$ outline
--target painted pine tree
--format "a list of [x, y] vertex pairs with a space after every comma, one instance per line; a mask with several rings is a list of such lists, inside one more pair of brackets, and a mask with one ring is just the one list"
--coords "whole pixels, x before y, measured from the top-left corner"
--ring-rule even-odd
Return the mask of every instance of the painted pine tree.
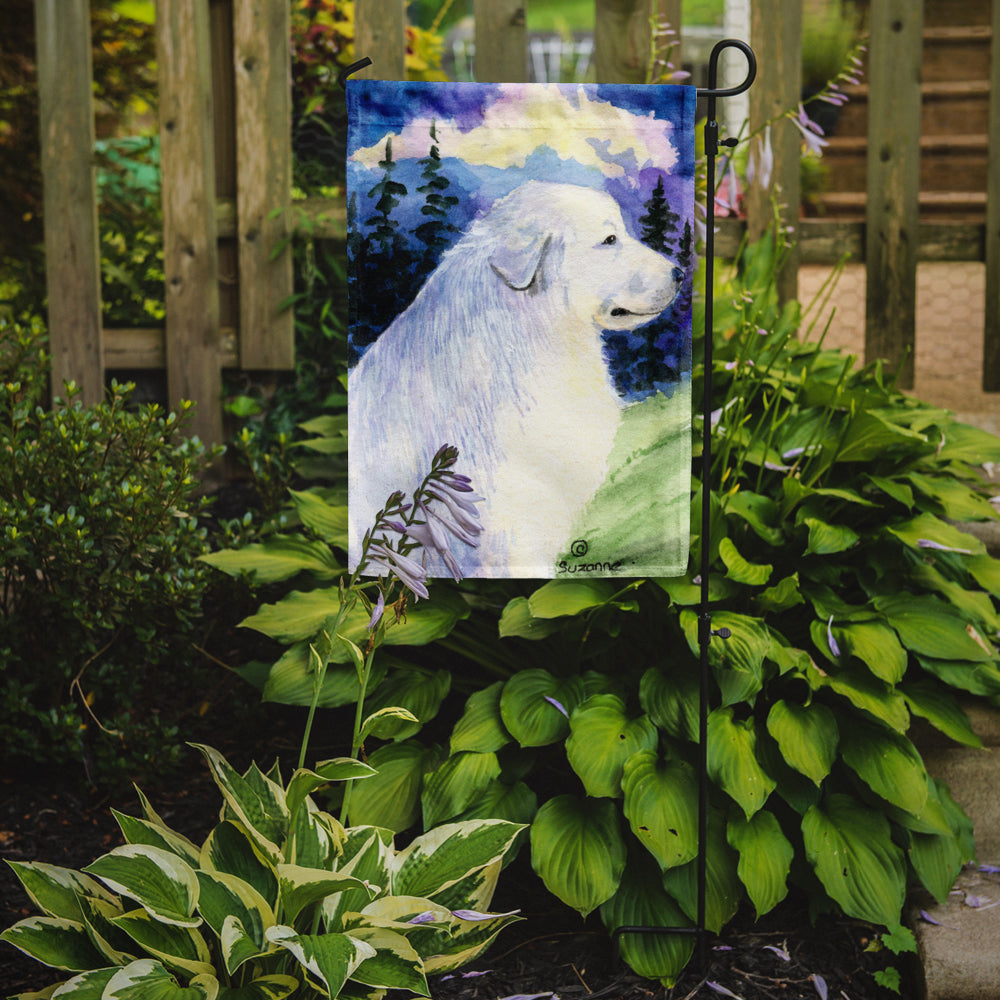
[[665, 195], [663, 180], [661, 175], [650, 198], [645, 204], [646, 214], [638, 219], [641, 229], [641, 239], [645, 244], [658, 252], [668, 254], [673, 254], [673, 236], [681, 217], [671, 210]]
[[430, 127], [431, 146], [427, 157], [418, 162], [422, 168], [421, 179], [423, 183], [417, 187], [417, 192], [425, 196], [420, 211], [428, 219], [414, 229], [414, 236], [425, 246], [416, 263], [417, 276], [421, 281], [434, 269], [441, 255], [452, 244], [452, 236], [458, 232], [457, 228], [448, 221], [450, 212], [460, 202], [456, 196], [446, 194], [451, 182], [444, 173], [437, 140], [436, 125], [433, 121]]

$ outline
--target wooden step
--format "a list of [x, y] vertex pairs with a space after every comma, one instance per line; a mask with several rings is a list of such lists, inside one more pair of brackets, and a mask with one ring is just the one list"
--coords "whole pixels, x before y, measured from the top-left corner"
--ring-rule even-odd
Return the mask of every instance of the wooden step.
[[[919, 212], [922, 220], [943, 220], [981, 223], [985, 219], [986, 201], [986, 192], [919, 192]], [[866, 216], [867, 196], [863, 191], [849, 192], [830, 192], [819, 196], [815, 199], [826, 217], [859, 220], [864, 220]]]
[[[986, 135], [922, 136], [920, 140], [920, 188], [929, 191], [986, 191], [988, 176], [988, 144]], [[824, 159], [828, 162], [831, 188], [835, 191], [861, 191], [866, 187], [868, 143], [866, 137], [854, 136], [832, 136], [824, 152]]]
[[[963, 134], [986, 133], [988, 129], [989, 101], [990, 91], [989, 80], [960, 81], [935, 81], [922, 84], [921, 135], [946, 135], [960, 128]], [[867, 135], [869, 86], [865, 83], [846, 89], [849, 100], [842, 110], [835, 133], [838, 137]]]
[[955, 26], [942, 26], [926, 28], [923, 34], [923, 51], [921, 67], [921, 79], [926, 83], [967, 80], [988, 80], [990, 75], [990, 51], [992, 32], [990, 25], [976, 25], [967, 27]]
[[989, 25], [991, 21], [991, 0], [924, 0], [924, 28], [953, 25], [958, 21], [965, 25]]

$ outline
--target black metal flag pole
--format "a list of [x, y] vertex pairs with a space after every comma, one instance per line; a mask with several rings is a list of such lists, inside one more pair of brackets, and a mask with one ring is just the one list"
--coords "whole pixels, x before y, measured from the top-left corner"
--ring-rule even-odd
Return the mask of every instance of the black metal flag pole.
[[[712, 630], [709, 606], [709, 591], [711, 499], [709, 484], [711, 473], [711, 432], [714, 260], [715, 203], [715, 162], [721, 146], [736, 146], [737, 138], [720, 140], [715, 101], [721, 97], [735, 96], [748, 90], [756, 76], [756, 58], [750, 46], [741, 40], [723, 39], [715, 45], [710, 55], [708, 71], [708, 88], [699, 88], [696, 95], [707, 98], [707, 118], [704, 130], [707, 177], [706, 233], [705, 242], [706, 276], [704, 336], [704, 367], [701, 536], [699, 627], [700, 671], [699, 718], [699, 792], [698, 811], [697, 906], [696, 925], [692, 927], [622, 926], [612, 933], [616, 943], [622, 934], [695, 934], [697, 938], [698, 962], [702, 971], [706, 968], [707, 821], [708, 812], [707, 725], [710, 674], [709, 665], [709, 648], [712, 637], [729, 638], [729, 629]], [[720, 55], [727, 48], [736, 48], [744, 53], [749, 67], [746, 77], [737, 87], [717, 88], [718, 63]]]
[[[699, 647], [701, 656], [699, 711], [699, 791], [698, 814], [699, 848], [697, 863], [697, 918], [695, 927], [623, 926], [612, 932], [615, 943], [624, 934], [696, 934], [698, 943], [698, 959], [701, 970], [706, 967], [705, 933], [707, 881], [707, 824], [708, 802], [707, 751], [707, 724], [710, 676], [708, 654], [712, 637], [728, 638], [728, 629], [712, 630], [709, 603], [709, 587], [711, 496], [708, 486], [711, 474], [712, 335], [713, 317], [715, 198], [715, 162], [721, 146], [735, 146], [739, 140], [734, 138], [720, 139], [716, 111], [717, 98], [739, 95], [749, 89], [756, 76], [756, 58], [750, 46], [741, 40], [723, 39], [715, 45], [710, 56], [708, 70], [708, 87], [697, 89], [697, 96], [707, 98], [707, 119], [704, 132], [707, 173], [706, 235], [705, 242], [706, 272], [704, 351], [701, 551], [700, 572]], [[737, 48], [745, 54], [749, 70], [742, 84], [730, 88], [717, 88], [718, 60], [726, 48]], [[337, 81], [343, 89], [348, 76], [372, 63], [367, 56], [341, 70]]]

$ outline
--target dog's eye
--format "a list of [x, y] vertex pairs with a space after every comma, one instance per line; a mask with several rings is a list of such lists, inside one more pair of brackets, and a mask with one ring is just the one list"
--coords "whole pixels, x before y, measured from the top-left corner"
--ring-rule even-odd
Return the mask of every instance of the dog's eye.
[[602, 241], [602, 245], [612, 245], [616, 243], [617, 239], [616, 235], [611, 234]]

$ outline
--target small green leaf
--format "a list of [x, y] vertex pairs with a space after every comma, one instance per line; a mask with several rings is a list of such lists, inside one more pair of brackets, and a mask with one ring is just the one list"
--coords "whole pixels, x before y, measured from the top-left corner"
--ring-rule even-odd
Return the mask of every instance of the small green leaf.
[[904, 646], [918, 654], [942, 660], [965, 660], [980, 662], [996, 659], [996, 652], [971, 623], [950, 606], [932, 596], [880, 595], [874, 599], [875, 605], [897, 632]]
[[108, 982], [102, 995], [102, 1000], [214, 1000], [218, 996], [219, 984], [213, 975], [201, 974], [192, 979], [187, 987], [182, 987], [160, 962], [150, 959], [140, 959], [117, 971]]
[[625, 762], [622, 784], [624, 795], [623, 811], [635, 836], [656, 860], [662, 870], [688, 863], [698, 852], [697, 782], [690, 766], [678, 760], [661, 760], [653, 750], [645, 750], [635, 754]]
[[787, 880], [794, 854], [794, 849], [783, 833], [775, 816], [770, 811], [762, 810], [749, 819], [737, 817], [730, 821], [727, 828], [727, 838], [730, 846], [739, 852], [738, 874], [755, 908], [758, 919], [777, 905], [788, 894]]
[[692, 741], [697, 741], [699, 729], [699, 679], [696, 671], [687, 661], [674, 661], [668, 671], [658, 667], [651, 667], [643, 675], [640, 682], [639, 695], [640, 705], [657, 726], [676, 739]]
[[927, 774], [919, 754], [908, 737], [854, 717], [851, 721], [848, 738], [841, 742], [840, 752], [845, 762], [875, 793], [905, 811], [917, 815], [921, 813], [927, 798]]
[[585, 916], [611, 897], [617, 890], [625, 867], [626, 847], [621, 835], [615, 804], [605, 799], [581, 799], [566, 794], [549, 799], [541, 806], [532, 825], [530, 837], [532, 866], [551, 893]]
[[888, 822], [882, 813], [865, 806], [848, 795], [832, 794], [823, 802], [810, 808], [803, 819], [802, 828], [807, 858], [827, 892], [841, 907], [848, 916], [886, 926], [898, 924], [905, 894], [905, 867], [901, 850], [893, 843]]
[[359, 739], [366, 740], [370, 735], [380, 739], [390, 739], [399, 729], [399, 722], [405, 723], [407, 729], [413, 724], [420, 725], [420, 720], [410, 711], [401, 707], [393, 706], [380, 709], [366, 717], [359, 732]]
[[755, 724], [752, 717], [740, 722], [734, 719], [732, 706], [713, 710], [708, 718], [708, 771], [710, 778], [739, 804], [748, 819], [760, 809], [777, 783], [766, 773], [757, 761]]
[[214, 970], [206, 941], [197, 929], [163, 923], [141, 908], [112, 918], [111, 922], [126, 934], [149, 954], [162, 961], [168, 968], [182, 971], [188, 976], [211, 975]]
[[350, 818], [352, 825], [369, 825], [401, 832], [414, 824], [420, 816], [420, 797], [425, 772], [435, 767], [439, 759], [437, 753], [415, 741], [409, 740], [379, 748], [369, 756], [369, 762], [377, 773], [352, 789], [350, 804]]
[[468, 698], [463, 715], [455, 725], [451, 736], [450, 747], [452, 754], [461, 751], [495, 752], [510, 742], [511, 736], [503, 725], [500, 708], [500, 697], [503, 687], [503, 681], [498, 681], [474, 693]]
[[97, 880], [74, 870], [38, 862], [7, 861], [36, 907], [43, 911], [44, 915], [80, 922], [83, 918], [79, 897], [89, 896], [113, 903], [115, 899]]
[[529, 611], [534, 618], [547, 619], [573, 615], [604, 605], [613, 597], [617, 589], [611, 581], [600, 579], [584, 579], [582, 580], [551, 580], [533, 593], [528, 599]]
[[583, 684], [579, 677], [559, 679], [548, 671], [540, 668], [520, 671], [505, 683], [500, 700], [501, 717], [505, 727], [523, 747], [548, 745], [564, 738], [569, 730], [569, 716], [583, 698]]
[[249, 575], [256, 584], [267, 584], [286, 580], [302, 572], [308, 573], [321, 580], [332, 579], [344, 571], [334, 556], [327, 544], [295, 536], [272, 535], [264, 543], [252, 543], [237, 549], [222, 550], [201, 556], [201, 560], [232, 576]]
[[330, 996], [338, 996], [346, 981], [365, 960], [375, 957], [377, 951], [370, 945], [347, 934], [333, 933], [318, 935], [298, 935], [291, 926], [278, 925], [268, 929], [267, 937], [270, 942], [289, 951], [303, 968], [327, 990]]
[[575, 709], [570, 720], [571, 733], [565, 744], [568, 762], [582, 782], [587, 794], [596, 797], [618, 798], [622, 795], [621, 787], [623, 768], [628, 758], [637, 751], [654, 749], [658, 741], [657, 728], [647, 715], [632, 720], [626, 715], [624, 702], [615, 695], [593, 695]]
[[808, 528], [808, 542], [805, 555], [830, 555], [845, 551], [857, 543], [860, 537], [851, 527], [844, 525], [834, 525], [815, 518], [805, 517], [804, 522]]
[[773, 571], [773, 564], [755, 564], [748, 561], [742, 556], [730, 538], [724, 536], [719, 543], [719, 555], [728, 570], [727, 574], [728, 578], [738, 583], [750, 586], [762, 586], [767, 583]]
[[805, 706], [779, 699], [773, 705], [767, 717], [767, 730], [779, 745], [783, 757], [789, 765], [808, 777], [818, 786], [831, 770], [836, 756], [839, 734], [835, 717], [829, 708], [817, 702]]
[[392, 671], [383, 683], [376, 688], [366, 701], [366, 707], [372, 711], [388, 708], [403, 709], [410, 713], [412, 719], [384, 717], [380, 721], [378, 736], [383, 739], [405, 740], [416, 734], [424, 724], [432, 720], [437, 714], [441, 704], [451, 687], [451, 674], [444, 670], [432, 670], [421, 667], [406, 667]]
[[452, 755], [425, 779], [422, 800], [424, 827], [429, 828], [456, 817], [476, 801], [493, 781], [499, 777], [501, 769], [495, 753], [460, 752]]
[[348, 521], [348, 509], [346, 505], [329, 503], [319, 492], [313, 490], [301, 491], [290, 489], [289, 493], [296, 511], [303, 524], [317, 535], [325, 542], [346, 551], [347, 547]]
[[516, 597], [508, 602], [501, 615], [498, 632], [500, 638], [517, 637], [535, 640], [542, 639], [562, 630], [565, 624], [556, 619], [537, 618], [532, 615], [528, 599], [524, 597]]
[[983, 747], [982, 740], [974, 730], [968, 716], [951, 691], [931, 679], [909, 681], [901, 685], [900, 689], [911, 712], [925, 719], [950, 738], [963, 745], [975, 748]]
[[326, 871], [294, 865], [278, 864], [277, 869], [281, 894], [282, 910], [285, 919], [294, 921], [304, 908], [329, 896], [350, 889], [366, 889], [362, 881], [342, 872]]
[[7, 942], [41, 963], [54, 968], [71, 971], [81, 971], [101, 967], [106, 964], [101, 954], [96, 951], [82, 923], [63, 918], [35, 916], [20, 921], [0, 933], [0, 940]]

